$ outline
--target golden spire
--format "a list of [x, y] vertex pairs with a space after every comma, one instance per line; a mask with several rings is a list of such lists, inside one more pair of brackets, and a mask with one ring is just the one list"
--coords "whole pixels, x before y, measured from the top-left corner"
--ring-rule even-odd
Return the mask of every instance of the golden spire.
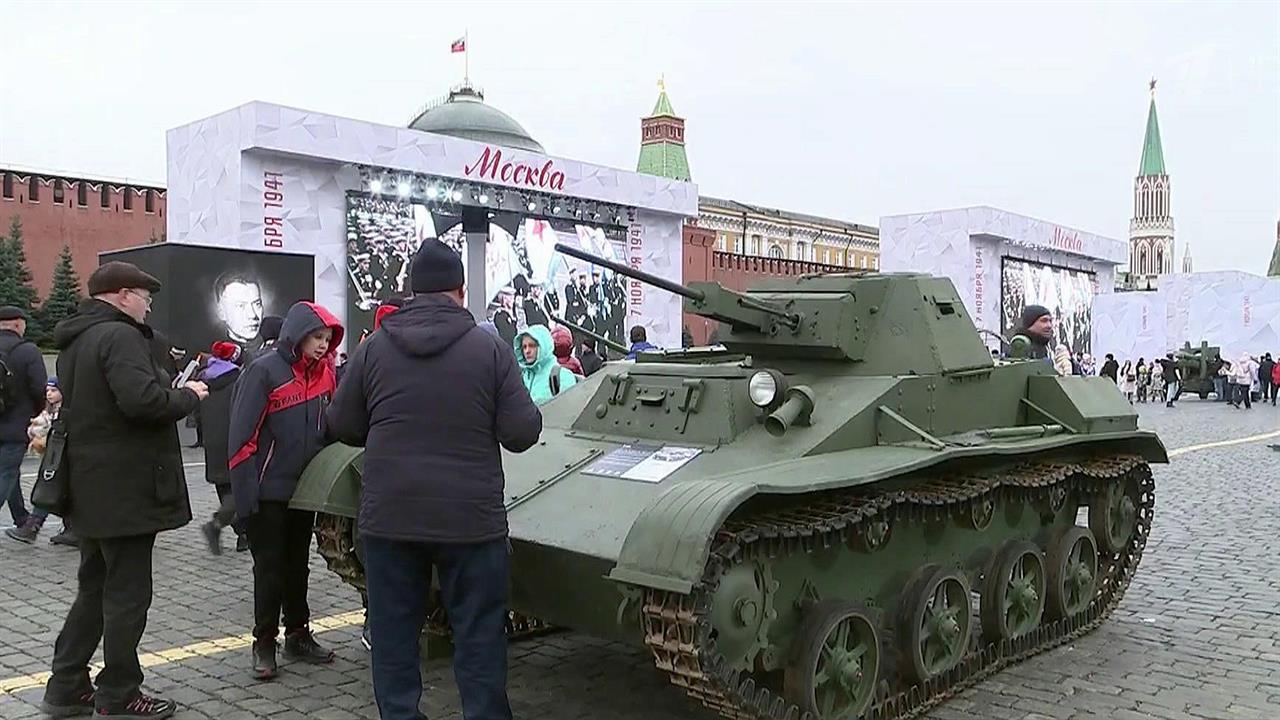
[[659, 75], [660, 77], [658, 83], [658, 87], [661, 92], [665, 92], [665, 73]]

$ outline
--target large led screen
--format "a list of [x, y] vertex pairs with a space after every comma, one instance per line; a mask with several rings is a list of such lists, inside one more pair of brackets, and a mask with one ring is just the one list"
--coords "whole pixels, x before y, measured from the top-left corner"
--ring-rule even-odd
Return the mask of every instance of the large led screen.
[[[607, 259], [625, 263], [623, 240], [611, 238], [599, 227], [529, 218], [511, 218], [509, 222], [494, 221], [489, 225], [485, 286], [489, 291], [488, 315], [504, 338], [512, 342], [519, 331], [531, 324], [555, 325], [551, 318], [557, 316], [625, 344], [627, 300], [623, 279], [607, 269], [574, 260], [554, 251], [555, 242], [570, 244]], [[425, 238], [438, 238], [465, 256], [465, 241], [459, 217], [433, 213], [424, 205], [350, 194], [347, 205], [348, 326], [353, 338], [372, 326], [373, 312], [381, 301], [404, 295], [409, 289], [409, 263], [418, 246]]]
[[1007, 338], [1018, 332], [1023, 309], [1028, 305], [1042, 305], [1053, 314], [1057, 343], [1066, 344], [1074, 353], [1090, 353], [1092, 326], [1092, 298], [1096, 291], [1096, 275], [1091, 272], [1075, 270], [1006, 257], [1002, 263], [1002, 325]]

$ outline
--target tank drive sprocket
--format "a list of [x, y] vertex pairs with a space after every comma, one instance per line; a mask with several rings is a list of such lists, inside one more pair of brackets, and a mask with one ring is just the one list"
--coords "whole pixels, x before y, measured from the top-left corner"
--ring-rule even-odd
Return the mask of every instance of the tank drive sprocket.
[[[1151, 526], [1154, 507], [1154, 482], [1147, 462], [1133, 455], [1098, 459], [1059, 459], [922, 482], [905, 490], [853, 489], [828, 495], [800, 510], [762, 511], [731, 518], [717, 534], [702, 579], [689, 594], [646, 588], [642, 610], [643, 635], [658, 668], [694, 699], [732, 720], [892, 720], [917, 716], [962, 689], [1018, 661], [1060, 645], [1095, 629], [1116, 607], [1139, 564]], [[714, 598], [722, 579], [739, 567], [780, 560], [843, 544], [872, 553], [885, 533], [886, 518], [894, 528], [952, 517], [971, 531], [985, 525], [992, 506], [1047, 513], [1069, 501], [1077, 507], [1091, 507], [1092, 525], [1107, 529], [1114, 551], [1095, 541], [1089, 528], [1068, 524], [1039, 539], [1046, 549], [1025, 541], [1008, 541], [990, 549], [983, 591], [1000, 588], [1000, 612], [955, 612], [952, 606], [968, 604], [968, 585], [954, 569], [926, 565], [901, 590], [898, 604], [912, 612], [871, 612], [858, 603], [827, 599], [810, 605], [784, 683], [768, 672], [752, 672], [725, 657], [713, 626]], [[874, 699], [868, 698], [866, 672], [882, 673]], [[895, 646], [898, 671], [881, 660]], [[965, 624], [985, 614], [985, 633]], [[926, 650], [912, 660], [912, 643], [919, 641]], [[956, 642], [963, 642], [964, 651], [951, 657]], [[804, 678], [804, 664], [811, 664], [813, 677]]]

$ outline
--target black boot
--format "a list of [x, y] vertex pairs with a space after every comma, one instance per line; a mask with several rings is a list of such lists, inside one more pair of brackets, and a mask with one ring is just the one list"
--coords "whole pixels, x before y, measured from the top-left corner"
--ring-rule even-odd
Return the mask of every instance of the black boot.
[[271, 680], [277, 676], [278, 670], [276, 655], [277, 644], [274, 639], [256, 640], [252, 645], [253, 668], [254, 677], [259, 680]]
[[63, 529], [57, 534], [50, 539], [50, 543], [54, 545], [60, 545], [74, 547], [79, 547], [79, 539], [72, 530], [68, 528], [64, 525]]
[[284, 653], [287, 658], [311, 664], [324, 664], [332, 662], [334, 658], [333, 651], [323, 647], [317, 643], [309, 630], [305, 629], [286, 632], [284, 648]]

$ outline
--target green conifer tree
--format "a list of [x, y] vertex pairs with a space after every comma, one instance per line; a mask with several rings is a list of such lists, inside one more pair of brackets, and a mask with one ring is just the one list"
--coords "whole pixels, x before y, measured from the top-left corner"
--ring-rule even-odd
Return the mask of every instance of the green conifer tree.
[[13, 305], [21, 308], [29, 314], [33, 313], [38, 303], [38, 295], [32, 284], [33, 277], [26, 262], [21, 223], [16, 215], [12, 218], [9, 235], [5, 240], [4, 265], [0, 267], [0, 272], [9, 281], [0, 285], [0, 305]]
[[64, 245], [60, 253], [58, 261], [54, 269], [49, 293], [41, 307], [38, 315], [44, 335], [41, 339], [43, 345], [51, 344], [53, 328], [60, 322], [75, 313], [83, 297], [80, 290], [78, 276], [74, 268], [69, 247]]

